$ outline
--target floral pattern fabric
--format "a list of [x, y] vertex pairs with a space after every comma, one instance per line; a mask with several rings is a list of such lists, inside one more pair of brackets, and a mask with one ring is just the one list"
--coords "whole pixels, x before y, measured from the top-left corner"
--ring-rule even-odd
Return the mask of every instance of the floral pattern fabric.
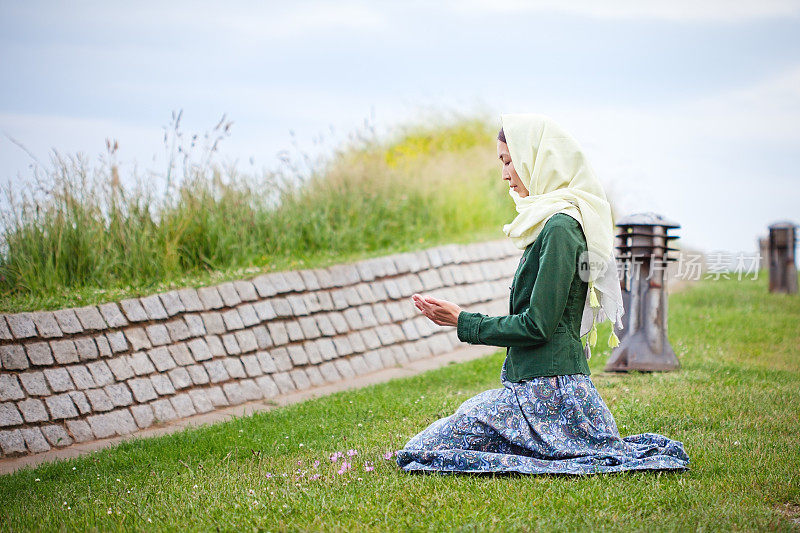
[[682, 443], [652, 432], [621, 437], [613, 417], [588, 375], [576, 374], [534, 378], [519, 383], [506, 380], [505, 363], [501, 372], [502, 388], [487, 390], [463, 402], [454, 414], [436, 421], [411, 439], [397, 454], [397, 464], [405, 471], [477, 472], [514, 472], [530, 474], [582, 474], [637, 470], [688, 470], [689, 458]]

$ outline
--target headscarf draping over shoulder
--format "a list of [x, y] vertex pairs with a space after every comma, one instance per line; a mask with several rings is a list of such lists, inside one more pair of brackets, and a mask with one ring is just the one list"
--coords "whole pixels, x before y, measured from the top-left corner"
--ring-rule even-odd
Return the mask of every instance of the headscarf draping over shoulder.
[[584, 349], [588, 359], [591, 355], [590, 347], [595, 345], [597, 336], [596, 323], [608, 320], [612, 323], [612, 331], [608, 341], [610, 348], [619, 344], [613, 326], [623, 329], [621, 318], [624, 313], [619, 279], [614, 256], [614, 226], [610, 206], [602, 186], [594, 173], [577, 141], [550, 118], [542, 114], [501, 114], [502, 126], [514, 168], [530, 194], [524, 198], [512, 189], [508, 190], [515, 203], [518, 215], [512, 222], [503, 226], [503, 231], [519, 249], [523, 249], [534, 241], [550, 217], [559, 212], [570, 215], [580, 223], [587, 241], [589, 262], [588, 287], [579, 336], [589, 335]]

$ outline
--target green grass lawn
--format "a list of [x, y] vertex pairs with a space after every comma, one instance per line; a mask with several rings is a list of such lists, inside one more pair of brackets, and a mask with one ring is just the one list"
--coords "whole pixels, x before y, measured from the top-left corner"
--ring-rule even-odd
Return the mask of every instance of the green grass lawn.
[[[452, 413], [462, 401], [485, 389], [498, 387], [504, 350], [479, 360], [450, 366], [420, 375], [321, 398], [220, 424], [153, 439], [131, 441], [79, 459], [50, 464], [0, 477], [0, 530], [114, 529], [333, 530], [621, 530], [798, 530], [791, 519], [800, 513], [800, 296], [768, 295], [764, 274], [757, 280], [706, 281], [670, 298], [670, 338], [683, 367], [675, 373], [612, 375], [602, 373], [605, 355], [592, 357], [593, 380], [615, 417], [623, 435], [654, 431], [683, 442], [691, 460], [689, 472], [634, 472], [580, 477], [406, 474], [384, 456], [439, 417]], [[332, 463], [328, 456], [339, 450], [353, 467], [339, 475], [342, 459]]]

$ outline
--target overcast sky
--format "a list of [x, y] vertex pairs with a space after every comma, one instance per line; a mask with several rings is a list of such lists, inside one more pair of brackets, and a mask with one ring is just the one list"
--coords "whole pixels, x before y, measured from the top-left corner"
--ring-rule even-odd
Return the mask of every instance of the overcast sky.
[[63, 153], [83, 152], [94, 158], [104, 151], [106, 137], [119, 140], [122, 168], [158, 166], [163, 134], [173, 110], [183, 109], [184, 131], [202, 132], [212, 127], [225, 112], [234, 123], [231, 137], [222, 144], [224, 158], [239, 161], [243, 169], [274, 166], [277, 152], [290, 146], [289, 130], [296, 131], [301, 147], [312, 149], [312, 138], [331, 129], [342, 137], [370, 116], [381, 129], [419, 116], [423, 109], [546, 113], [558, 121], [582, 143], [607, 190], [624, 213], [654, 210], [683, 224], [679, 232], [687, 245], [707, 250], [755, 251], [757, 237], [776, 219], [800, 220], [800, 1], [762, 0], [749, 2], [686, 0], [652, 2], [613, 0], [504, 2], [497, 0], [438, 2], [165, 2], [0, 2], [0, 179], [24, 187], [31, 160], [11, 139], [18, 141], [44, 162], [53, 147]]

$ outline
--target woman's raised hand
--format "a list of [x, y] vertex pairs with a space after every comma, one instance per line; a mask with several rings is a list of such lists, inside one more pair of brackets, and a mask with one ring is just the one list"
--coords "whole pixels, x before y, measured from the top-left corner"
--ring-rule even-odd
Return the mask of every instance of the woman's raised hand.
[[462, 311], [461, 307], [454, 303], [429, 296], [425, 296], [415, 293], [411, 297], [416, 307], [428, 318], [438, 325], [447, 326], [457, 326], [459, 313]]

